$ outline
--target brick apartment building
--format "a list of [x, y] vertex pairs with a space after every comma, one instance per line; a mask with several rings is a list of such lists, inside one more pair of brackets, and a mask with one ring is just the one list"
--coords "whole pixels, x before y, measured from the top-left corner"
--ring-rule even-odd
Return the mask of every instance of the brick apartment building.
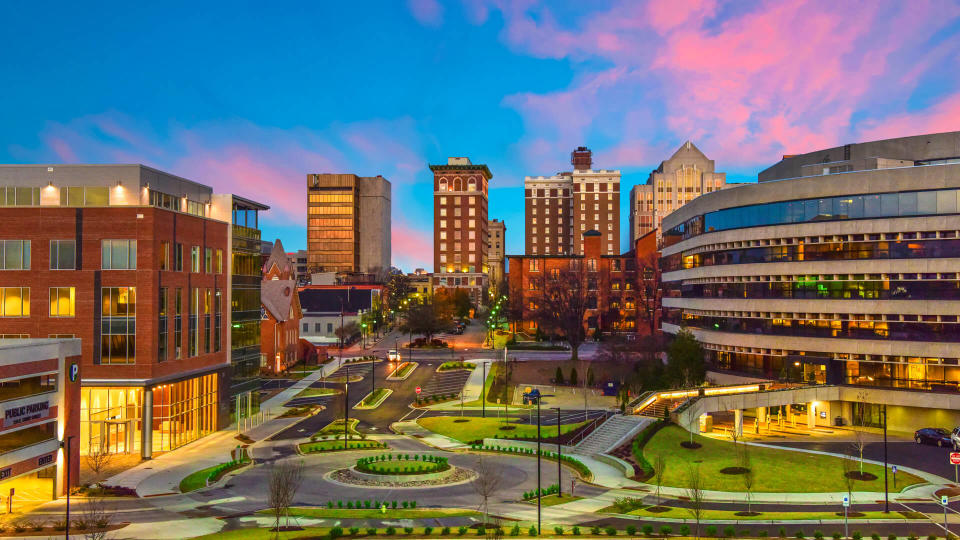
[[579, 147], [571, 153], [572, 171], [558, 173], [553, 176], [525, 176], [525, 255], [550, 255], [583, 254], [585, 248], [583, 240], [584, 233], [591, 230], [601, 233], [601, 254], [606, 255], [620, 254], [620, 170], [592, 170], [592, 153], [587, 147]]
[[[600, 232], [591, 230], [583, 234], [584, 253], [559, 255], [508, 255], [510, 296], [521, 298], [522, 321], [519, 329], [529, 334], [537, 333], [538, 323], [535, 316], [539, 298], [565, 276], [574, 275], [585, 284], [587, 298], [584, 322], [588, 337], [598, 331], [605, 334], [622, 334], [647, 333], [646, 319], [654, 309], [647, 309], [647, 298], [657, 294], [655, 269], [649, 267], [656, 262], [656, 256], [648, 256], [652, 245], [648, 240], [637, 245], [643, 252], [639, 258], [635, 249], [620, 255], [603, 254], [605, 239]], [[644, 266], [638, 266], [638, 261], [642, 261]], [[655, 252], [655, 241], [652, 248]]]
[[261, 298], [263, 309], [261, 325], [261, 349], [266, 361], [264, 368], [273, 373], [284, 372], [300, 360], [299, 327], [302, 314], [297, 291], [297, 282], [294, 278], [295, 264], [284, 251], [281, 241], [277, 239], [269, 257], [263, 266], [263, 281], [261, 285]]
[[465, 157], [450, 157], [446, 164], [429, 165], [434, 177], [434, 269], [433, 288], [465, 289], [469, 292], [474, 303], [479, 304], [487, 293], [489, 284], [488, 239], [488, 184], [493, 175], [485, 164], [471, 164], [470, 159]]
[[20, 338], [75, 337], [81, 341], [82, 377], [79, 444], [82, 453], [103, 443], [113, 452], [138, 452], [145, 458], [189, 443], [228, 424], [233, 395], [256, 381], [260, 363], [259, 322], [260, 297], [259, 232], [256, 228], [256, 212], [267, 207], [230, 195], [214, 195], [209, 187], [140, 165], [0, 165], [0, 251], [1, 336]]

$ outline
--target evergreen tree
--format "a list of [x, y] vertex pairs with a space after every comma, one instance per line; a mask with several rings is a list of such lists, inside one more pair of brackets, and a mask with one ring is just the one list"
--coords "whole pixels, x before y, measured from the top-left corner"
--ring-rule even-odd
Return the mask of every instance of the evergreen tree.
[[564, 379], [562, 370], [560, 366], [559, 365], [556, 369], [555, 374], [555, 383], [558, 385], [563, 385], [564, 383]]
[[576, 386], [578, 383], [578, 375], [575, 367], [572, 367], [570, 371], [569, 382], [570, 385]]

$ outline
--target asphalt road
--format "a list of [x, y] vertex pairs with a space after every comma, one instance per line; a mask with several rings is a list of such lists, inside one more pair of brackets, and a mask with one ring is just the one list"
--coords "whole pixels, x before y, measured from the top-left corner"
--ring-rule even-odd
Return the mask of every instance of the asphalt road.
[[[891, 442], [887, 444], [888, 463], [910, 467], [941, 476], [950, 480], [955, 480], [955, 467], [949, 464], [950, 449], [926, 445], [919, 445], [913, 442], [899, 441]], [[768, 444], [778, 446], [785, 446], [829, 452], [854, 455], [854, 451], [849, 442], [764, 442]], [[863, 458], [878, 461], [883, 461], [883, 442], [873, 442], [866, 445]], [[894, 481], [890, 478], [891, 488]]]

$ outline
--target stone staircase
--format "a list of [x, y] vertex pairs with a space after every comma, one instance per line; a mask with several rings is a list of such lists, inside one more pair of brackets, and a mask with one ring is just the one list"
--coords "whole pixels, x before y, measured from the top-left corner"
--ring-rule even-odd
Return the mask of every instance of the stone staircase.
[[617, 447], [634, 435], [653, 420], [649, 417], [632, 415], [618, 415], [612, 416], [574, 447], [574, 454], [589, 455], [605, 453]]

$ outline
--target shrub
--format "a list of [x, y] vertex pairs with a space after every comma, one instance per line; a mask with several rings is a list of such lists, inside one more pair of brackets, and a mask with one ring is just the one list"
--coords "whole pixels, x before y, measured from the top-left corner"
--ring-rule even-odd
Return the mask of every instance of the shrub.
[[385, 529], [385, 531], [386, 535], [390, 536], [395, 535], [396, 531], [396, 529], [394, 527], [390, 526]]
[[599, 535], [600, 533], [600, 527], [596, 526], [592, 527], [591, 528], [591, 534], [595, 535]]
[[428, 526], [424, 528], [424, 535], [431, 535], [433, 530], [433, 528]]
[[520, 526], [515, 524], [513, 528], [510, 531], [510, 535], [513, 536], [518, 536], [520, 533]]
[[531, 536], [537, 536], [538, 533], [536, 527], [532, 525], [531, 525], [529, 529], [528, 530], [528, 535]]
[[416, 508], [417, 504], [417, 502], [415, 501], [410, 501], [410, 507], [414, 509]]
[[681, 536], [689, 536], [690, 532], [690, 527], [685, 524], [680, 527], [679, 533], [680, 531]]
[[486, 534], [486, 530], [484, 526], [480, 525], [475, 533], [479, 536], [485, 536]]
[[21, 533], [26, 531], [27, 527], [25, 523], [21, 520], [16, 520], [18, 521], [13, 522], [12, 526], [14, 531], [18, 533]]
[[580, 529], [578, 526], [574, 526], [572, 529], [572, 534], [575, 536], [579, 536], [581, 533]]
[[804, 539], [805, 537], [805, 535], [803, 531], [801, 530], [797, 530], [795, 534], [795, 537], [799, 539]]
[[818, 540], [822, 540], [824, 538], [824, 534], [820, 531], [819, 530], [815, 530], [813, 534], [814, 538]]
[[405, 534], [408, 535], [412, 534], [414, 529], [412, 528], [414, 527], [404, 527], [404, 529], [403, 529]]
[[562, 536], [564, 532], [564, 530], [562, 526], [555, 526], [554, 529], [555, 533], [558, 535]]
[[786, 536], [786, 531], [784, 527], [780, 527], [778, 531], [778, 534], [780, 538], [785, 538]]
[[365, 533], [370, 536], [375, 536], [377, 533], [377, 529], [375, 528], [366, 528]]
[[331, 528], [328, 534], [331, 539], [335, 539], [338, 538], [343, 535], [343, 531], [342, 527], [336, 526]]
[[835, 540], [839, 540], [841, 539], [843, 535], [840, 533], [839, 532], [835, 532], [832, 536], [834, 539]]
[[66, 528], [66, 521], [64, 520], [55, 520], [53, 523], [53, 528], [58, 531], [64, 531]]
[[669, 536], [672, 532], [672, 527], [668, 525], [662, 525], [660, 529], [660, 533], [664, 536]]
[[342, 500], [338, 500], [337, 503], [337, 508], [343, 508], [343, 502]]
[[862, 535], [859, 531], [855, 531], [851, 534], [851, 538], [854, 540], [862, 540], [863, 536]]
[[353, 509], [353, 503], [352, 501], [348, 501], [347, 504], [347, 508], [349, 509]]
[[928, 540], [937, 540], [938, 537], [936, 535], [932, 534], [927, 536]]
[[762, 530], [758, 532], [758, 536], [762, 537], [760, 538], [765, 538], [769, 536], [769, 532], [765, 530]]
[[358, 535], [360, 530], [359, 527], [350, 527], [349, 530], [350, 535]]
[[706, 536], [710, 536], [713, 537], [717, 536], [717, 534], [718, 530], [716, 526], [710, 525], [705, 528], [705, 532]]
[[617, 530], [613, 527], [608, 527], [603, 531], [609, 536], [614, 536], [617, 534]]
[[407, 501], [403, 501], [402, 503], [402, 507], [405, 509], [407, 509], [409, 506], [409, 502]]
[[730, 526], [728, 526], [723, 529], [723, 533], [725, 537], [730, 538], [731, 538], [735, 535], [735, 531], [734, 527]]
[[334, 505], [335, 504], [331, 501], [328, 501], [327, 504], [328, 509], [332, 509]]
[[626, 531], [628, 536], [632, 536], [635, 535], [637, 530], [635, 526], [631, 525], [626, 527]]
[[450, 527], [446, 526], [441, 529], [441, 535], [443, 535], [445, 536], [450, 534]]
[[460, 526], [458, 529], [458, 535], [462, 536], [467, 532], [468, 528], [464, 526]]
[[888, 536], [888, 540], [896, 540], [896, 538], [897, 538], [895, 534], [892, 534]]
[[644, 534], [648, 536], [652, 534], [654, 529], [652, 525], [646, 524], [642, 526], [642, 530]]

